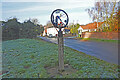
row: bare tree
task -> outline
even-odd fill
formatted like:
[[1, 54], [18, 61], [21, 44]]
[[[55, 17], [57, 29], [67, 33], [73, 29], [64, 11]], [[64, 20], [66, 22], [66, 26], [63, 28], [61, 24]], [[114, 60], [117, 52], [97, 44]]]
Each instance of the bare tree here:
[[39, 24], [39, 22], [37, 18], [34, 18], [29, 20], [35, 24], [35, 25]]
[[91, 18], [92, 18], [93, 22], [97, 21], [95, 22], [97, 22], [97, 27], [99, 27], [98, 24], [98, 22], [103, 22], [104, 20], [104, 27], [108, 29], [108, 28], [112, 29], [114, 25], [113, 24], [115, 23], [116, 19], [115, 20], [115, 15], [118, 10], [118, 5], [116, 1], [117, 0], [113, 0], [115, 1], [113, 3], [112, 0], [107, 1], [105, 0], [100, 0], [99, 2], [95, 2], [95, 6], [91, 8], [87, 9], [86, 10]]
[[52, 27], [53, 26], [51, 22], [49, 20], [46, 25], [48, 27]]

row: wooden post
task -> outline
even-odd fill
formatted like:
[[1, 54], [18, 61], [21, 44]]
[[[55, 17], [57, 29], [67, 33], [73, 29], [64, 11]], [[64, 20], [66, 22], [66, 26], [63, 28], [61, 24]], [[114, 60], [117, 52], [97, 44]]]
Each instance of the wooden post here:
[[58, 31], [58, 59], [59, 63], [58, 66], [59, 64], [59, 69], [57, 70], [62, 71], [64, 71], [64, 49], [63, 36], [61, 29]]
[[[61, 10], [61, 9], [57, 9], [53, 11], [51, 15], [51, 21], [54, 26], [54, 27], [59, 28], [59, 31], [58, 31], [58, 65], [59, 65], [59, 69], [58, 69], [59, 71], [64, 71], [64, 43], [63, 43], [64, 41], [63, 41], [63, 34], [62, 34], [61, 28], [65, 28], [67, 26], [69, 19], [67, 13], [64, 10]], [[62, 15], [61, 14], [64, 13], [64, 14], [66, 17], [62, 17]], [[58, 15], [54, 15], [54, 13]], [[63, 20], [61, 19], [64, 18]], [[62, 22], [64, 20], [64, 22]], [[61, 12], [63, 12], [61, 13]]]

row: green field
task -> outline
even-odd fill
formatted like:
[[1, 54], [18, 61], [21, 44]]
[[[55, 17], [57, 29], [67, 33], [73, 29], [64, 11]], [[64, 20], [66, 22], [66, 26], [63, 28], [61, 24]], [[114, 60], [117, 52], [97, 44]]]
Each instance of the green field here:
[[[57, 44], [49, 43], [39, 39], [16, 39], [18, 40], [3, 41], [2, 46], [3, 55], [2, 55], [3, 73], [3, 78], [39, 78], [37, 77], [44, 78], [49, 78], [51, 77], [47, 72], [45, 68], [45, 66], [53, 67], [58, 65], [58, 48]], [[118, 78], [118, 65], [108, 63], [95, 57], [87, 55], [86, 54], [72, 49], [67, 47], [64, 47], [64, 60], [65, 64], [68, 64], [72, 66], [72, 68], [76, 70], [77, 71], [68, 75], [57, 75], [53, 77], [57, 78], [95, 78]]]

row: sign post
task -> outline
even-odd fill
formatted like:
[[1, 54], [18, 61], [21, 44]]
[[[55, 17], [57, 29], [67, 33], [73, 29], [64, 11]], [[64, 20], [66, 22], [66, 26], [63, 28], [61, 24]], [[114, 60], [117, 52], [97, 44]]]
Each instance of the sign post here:
[[59, 29], [58, 34], [58, 58], [59, 64], [58, 62], [59, 66], [59, 70], [58, 68], [59, 71], [64, 71], [64, 46], [63, 33], [62, 28], [65, 28], [67, 26], [69, 19], [67, 14], [64, 10], [58, 9], [57, 9], [53, 11], [51, 15], [51, 21], [54, 26], [55, 27]]
[[58, 57], [59, 65], [59, 69], [60, 71], [64, 70], [64, 46], [63, 39], [63, 35], [61, 30], [59, 30], [58, 33]]

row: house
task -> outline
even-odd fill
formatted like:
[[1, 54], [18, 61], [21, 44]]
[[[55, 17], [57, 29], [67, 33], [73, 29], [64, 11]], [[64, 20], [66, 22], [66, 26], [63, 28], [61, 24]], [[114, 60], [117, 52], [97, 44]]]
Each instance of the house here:
[[58, 29], [54, 27], [52, 28], [47, 28], [47, 36], [50, 36], [48, 37], [52, 36], [51, 37], [54, 36], [56, 37], [58, 33]]
[[82, 34], [82, 32], [90, 32], [97, 31], [97, 29], [102, 23], [103, 25], [103, 22], [98, 22], [98, 27], [97, 26], [97, 22], [93, 22], [95, 23], [88, 23], [90, 24], [80, 26], [77, 30], [78, 30], [78, 34]]
[[70, 28], [65, 27], [64, 30], [65, 34], [69, 34], [70, 32]]
[[[54, 27], [50, 27], [45, 29], [44, 28], [43, 36], [56, 37], [57, 37], [59, 29]], [[64, 28], [62, 28], [63, 34], [65, 34]]]

